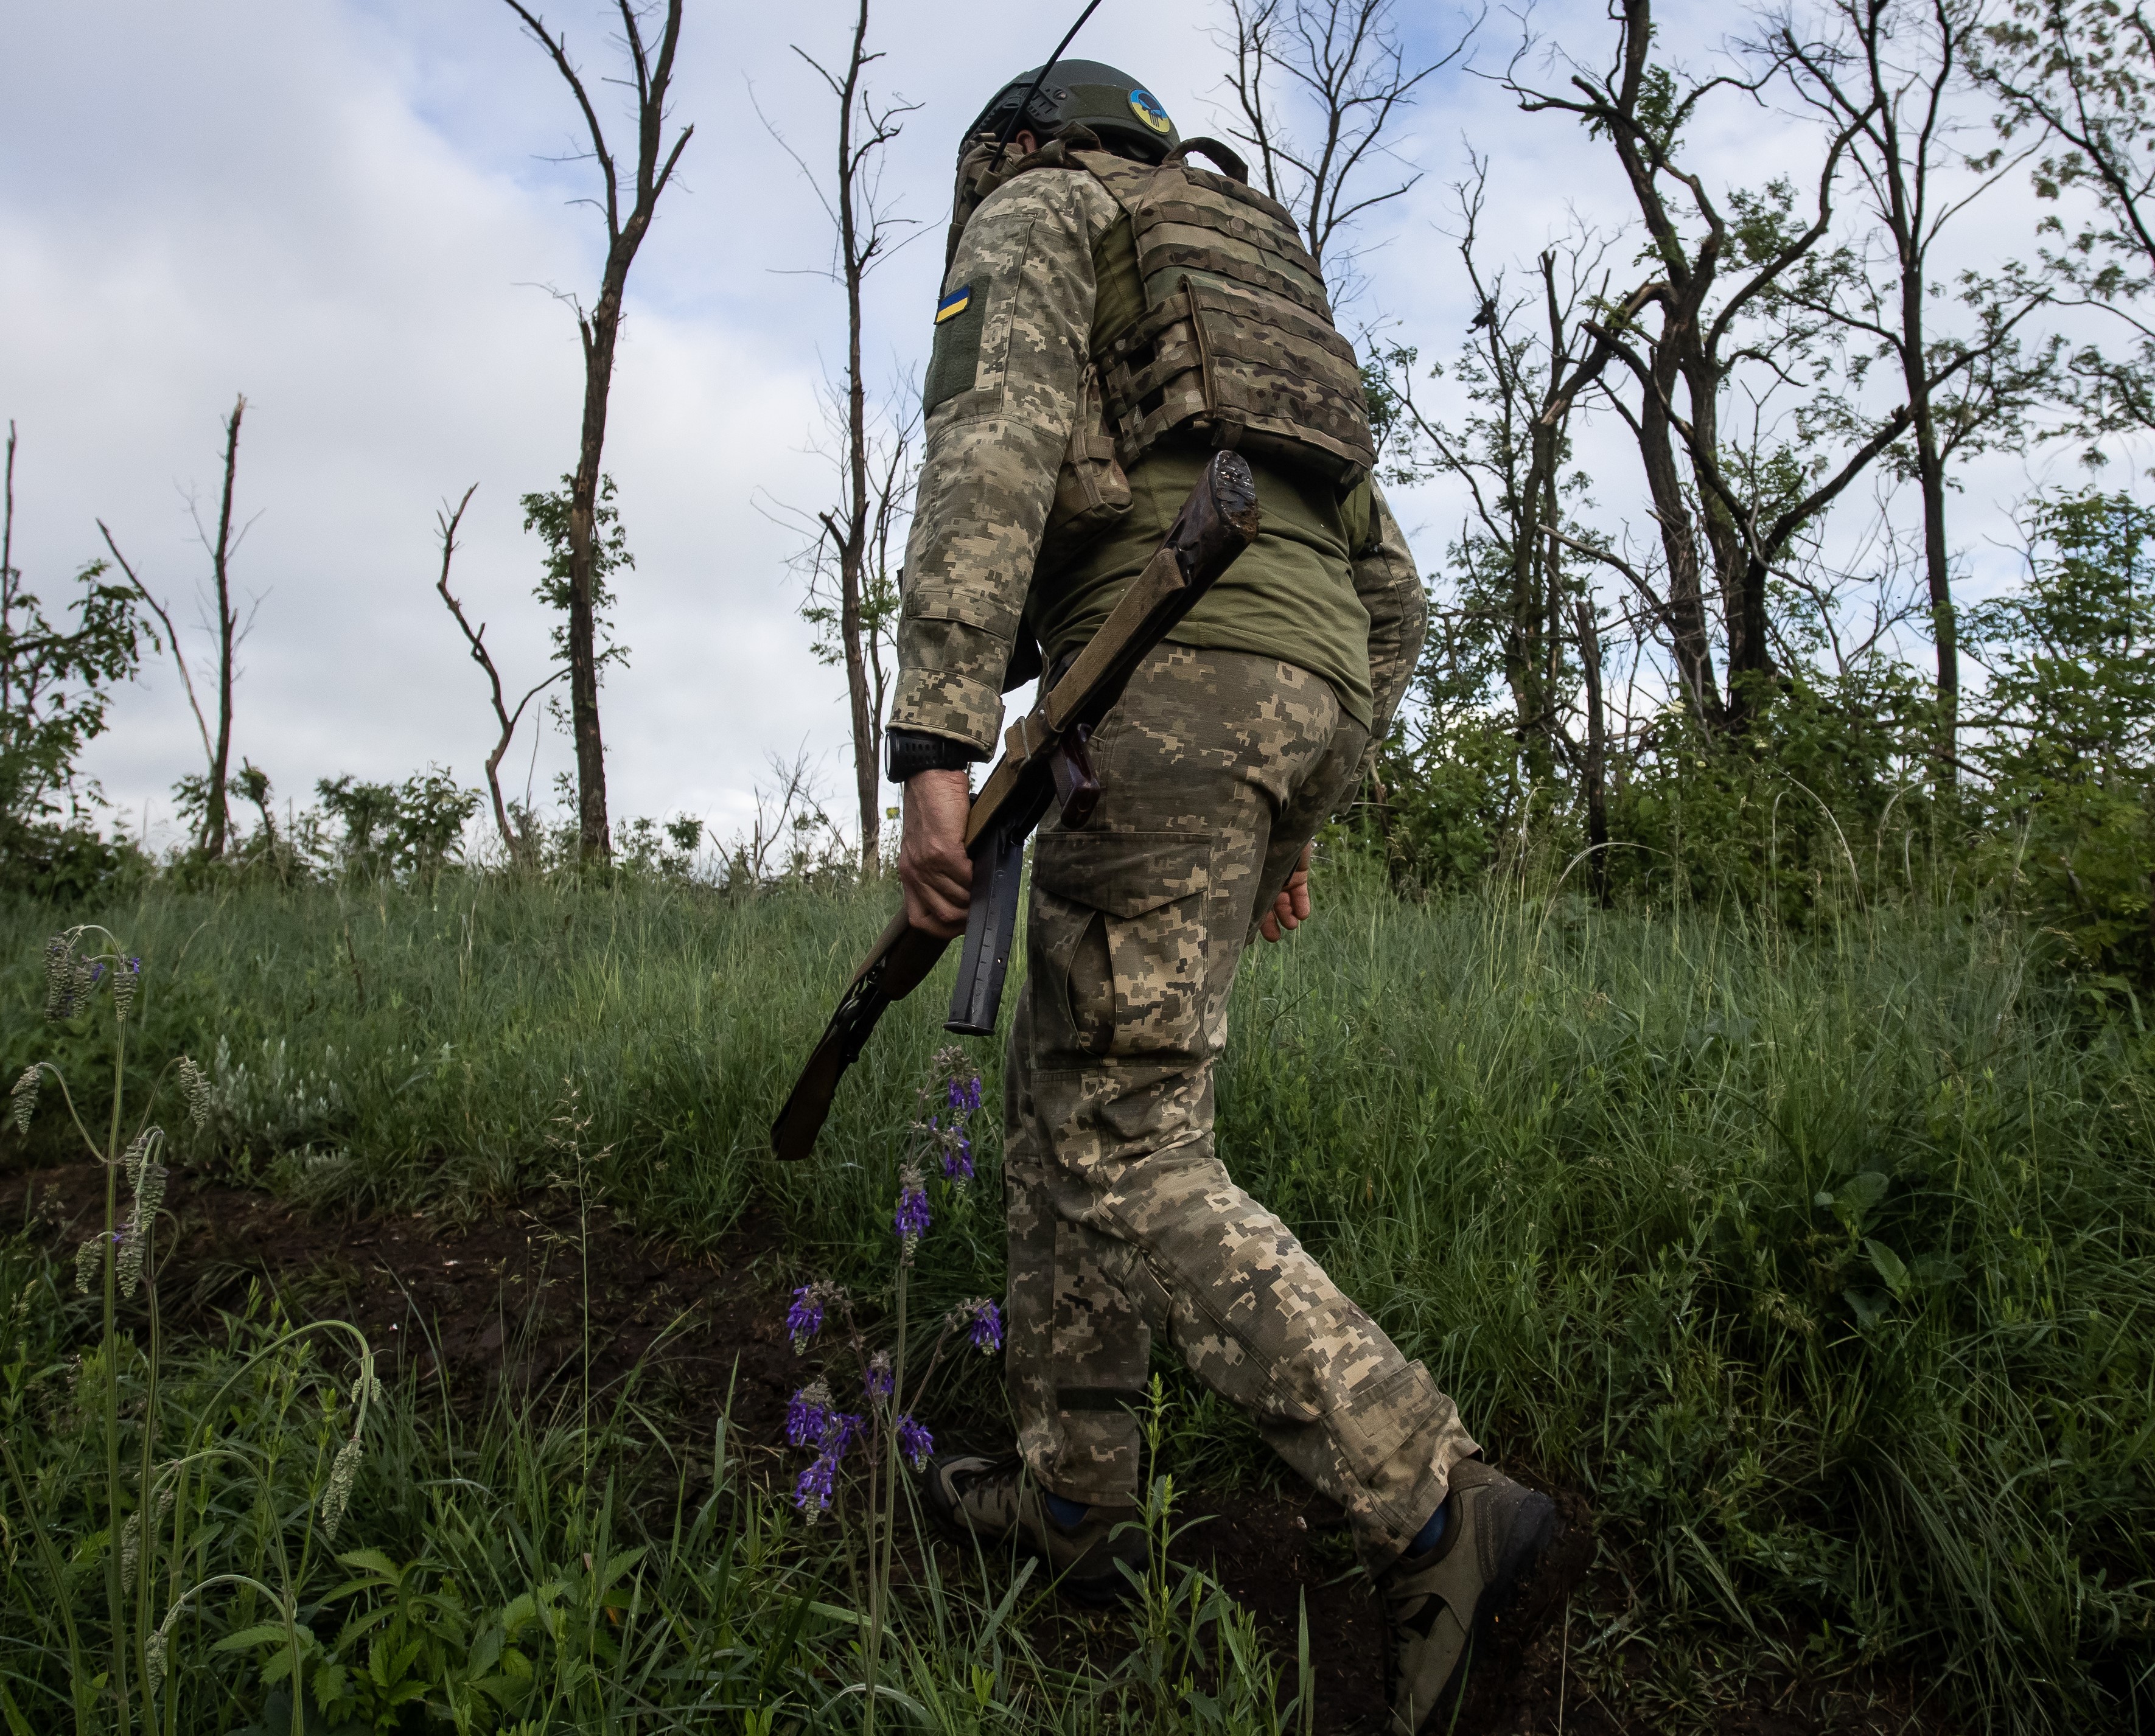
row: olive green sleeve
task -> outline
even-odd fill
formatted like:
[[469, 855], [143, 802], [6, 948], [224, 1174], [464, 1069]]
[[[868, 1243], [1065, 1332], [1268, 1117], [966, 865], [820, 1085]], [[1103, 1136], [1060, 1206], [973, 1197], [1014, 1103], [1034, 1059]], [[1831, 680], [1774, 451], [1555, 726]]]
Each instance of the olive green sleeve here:
[[1417, 667], [1426, 628], [1427, 595], [1397, 522], [1373, 479], [1368, 528], [1353, 560], [1354, 587], [1369, 617], [1369, 656], [1373, 704], [1371, 755], [1386, 735]]
[[1091, 177], [1043, 170], [1022, 175], [990, 195], [968, 223], [945, 280], [925, 402], [927, 441], [909, 541], [889, 725], [956, 739], [991, 753], [1001, 722], [1001, 683], [1016, 636], [1079, 397], [1095, 304], [1093, 236]]

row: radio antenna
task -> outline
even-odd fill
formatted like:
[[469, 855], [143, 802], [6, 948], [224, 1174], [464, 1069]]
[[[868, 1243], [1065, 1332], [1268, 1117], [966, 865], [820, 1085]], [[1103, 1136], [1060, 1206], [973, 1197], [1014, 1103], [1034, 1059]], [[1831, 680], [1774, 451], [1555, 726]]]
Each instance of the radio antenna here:
[[1005, 125], [998, 141], [998, 157], [1013, 137], [1031, 102], [1040, 91], [1048, 73], [1060, 59], [1081, 28], [1101, 3], [1101, 0], [1090, 0], [1043, 67]]

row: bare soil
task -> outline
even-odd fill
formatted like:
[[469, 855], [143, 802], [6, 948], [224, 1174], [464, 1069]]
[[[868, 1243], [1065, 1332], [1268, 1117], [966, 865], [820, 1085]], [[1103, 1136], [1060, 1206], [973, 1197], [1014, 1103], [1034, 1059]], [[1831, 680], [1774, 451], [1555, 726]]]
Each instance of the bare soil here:
[[[784, 1334], [780, 1226], [751, 1216], [714, 1250], [692, 1254], [601, 1211], [581, 1226], [572, 1201], [549, 1196], [470, 1221], [424, 1212], [356, 1219], [317, 1214], [265, 1192], [224, 1186], [175, 1172], [165, 1201], [177, 1224], [157, 1257], [158, 1290], [168, 1331], [211, 1331], [259, 1284], [298, 1315], [334, 1314], [361, 1327], [401, 1377], [444, 1382], [456, 1402], [481, 1401], [507, 1380], [538, 1395], [582, 1380], [587, 1333], [592, 1390], [605, 1391], [634, 1375], [646, 1399], [658, 1398], [688, 1438], [707, 1441], [723, 1412], [734, 1447], [784, 1474], [784, 1409], [803, 1371]], [[1943, 1733], [1948, 1727], [1919, 1711], [1910, 1681], [1886, 1672], [1837, 1676], [1829, 1687], [1791, 1678], [1717, 1682], [1703, 1703], [1650, 1717], [1613, 1713], [1576, 1665], [1589, 1641], [1621, 1621], [1628, 1600], [1622, 1564], [1598, 1544], [1586, 1502], [1509, 1466], [1557, 1498], [1567, 1524], [1563, 1543], [1522, 1602], [1547, 1612], [1472, 1679], [1453, 1728], [1462, 1736], [1641, 1736], [1671, 1729], [1709, 1729], [1736, 1736], [1807, 1736], [1827, 1731]], [[1290, 1665], [1306, 1611], [1321, 1733], [1348, 1736], [1385, 1731], [1383, 1619], [1374, 1587], [1354, 1564], [1339, 1509], [1322, 1497], [1225, 1488], [1190, 1493], [1180, 1510], [1196, 1523], [1179, 1545], [1257, 1616]], [[64, 1248], [90, 1233], [104, 1212], [104, 1171], [79, 1164], [0, 1175], [0, 1225], [24, 1222]]]

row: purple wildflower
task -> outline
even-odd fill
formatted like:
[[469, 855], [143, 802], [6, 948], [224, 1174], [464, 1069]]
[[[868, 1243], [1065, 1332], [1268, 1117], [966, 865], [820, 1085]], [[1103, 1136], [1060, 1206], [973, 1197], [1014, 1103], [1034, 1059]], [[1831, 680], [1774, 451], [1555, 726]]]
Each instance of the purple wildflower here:
[[831, 1414], [829, 1408], [831, 1395], [827, 1385], [820, 1379], [796, 1393], [788, 1403], [786, 1421], [786, 1436], [790, 1444], [796, 1447], [822, 1444]]
[[1002, 1321], [996, 1303], [983, 1299], [969, 1305], [971, 1315], [968, 1336], [970, 1343], [985, 1354], [990, 1354], [1001, 1348], [1004, 1335]]
[[872, 1400], [888, 1399], [893, 1390], [894, 1380], [889, 1352], [878, 1350], [871, 1360], [864, 1375], [864, 1390]]
[[796, 1288], [786, 1322], [786, 1329], [796, 1354], [801, 1353], [819, 1332], [824, 1316], [820, 1286], [811, 1285]]
[[960, 1182], [970, 1180], [975, 1175], [975, 1167], [971, 1160], [970, 1139], [962, 1133], [956, 1133], [945, 1140], [943, 1155], [943, 1167], [946, 1179]]
[[951, 1109], [968, 1114], [980, 1108], [982, 1093], [981, 1081], [976, 1073], [962, 1079], [954, 1075], [948, 1083], [947, 1100]]
[[928, 1201], [919, 1170], [909, 1163], [901, 1173], [901, 1195], [893, 1221], [894, 1232], [900, 1242], [903, 1255], [909, 1259], [914, 1245], [927, 1233], [932, 1221]]
[[834, 1489], [837, 1460], [832, 1455], [827, 1453], [820, 1456], [802, 1472], [797, 1480], [795, 1498], [796, 1506], [802, 1511], [818, 1515], [830, 1506]]
[[909, 1461], [916, 1470], [923, 1469], [934, 1448], [933, 1437], [929, 1431], [909, 1415], [900, 1416], [897, 1424], [898, 1443], [901, 1456]]

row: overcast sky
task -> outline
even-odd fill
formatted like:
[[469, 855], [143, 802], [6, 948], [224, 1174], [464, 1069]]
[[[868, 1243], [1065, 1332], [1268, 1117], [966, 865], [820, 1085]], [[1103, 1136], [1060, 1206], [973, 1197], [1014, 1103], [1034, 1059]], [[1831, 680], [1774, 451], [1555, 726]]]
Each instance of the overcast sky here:
[[[454, 581], [514, 684], [542, 673], [550, 622], [530, 595], [539, 561], [516, 500], [572, 468], [583, 377], [572, 320], [548, 288], [591, 297], [601, 256], [590, 164], [555, 161], [579, 143], [566, 89], [497, 0], [72, 0], [63, 7], [4, 0], [0, 15], [0, 410], [20, 428], [15, 561], [50, 602], [95, 553], [101, 516], [150, 584], [192, 621], [207, 566], [188, 507], [213, 518], [222, 415], [245, 392], [236, 581], [258, 605], [242, 658], [235, 748], [303, 802], [321, 776], [396, 778], [435, 761], [475, 785], [494, 732], [483, 684], [434, 594], [436, 508], [476, 482]], [[632, 275], [606, 453], [638, 566], [621, 580], [618, 627], [633, 662], [609, 676], [603, 708], [614, 815], [700, 815], [724, 833], [744, 823], [768, 755], [809, 750], [844, 806], [842, 679], [811, 658], [785, 530], [758, 504], [821, 504], [830, 472], [815, 453], [817, 382], [843, 351], [842, 299], [816, 272], [830, 254], [824, 213], [756, 109], [821, 169], [832, 100], [788, 45], [842, 57], [852, 9], [827, 0], [770, 8], [689, 0], [675, 115], [696, 131]], [[1492, 154], [1491, 253], [1529, 255], [1580, 208], [1613, 226], [1627, 210], [1599, 148], [1564, 118], [1523, 116], [1493, 82], [1460, 66], [1432, 82], [1401, 150], [1426, 178], [1369, 226], [1364, 315], [1380, 310], [1427, 355], [1450, 354], [1471, 311], [1447, 233], [1465, 138]], [[884, 195], [922, 233], [871, 280], [873, 369], [894, 381], [925, 357], [957, 136], [1000, 81], [1043, 56], [1067, 22], [1062, 10], [880, 0], [877, 86], [922, 105], [890, 154]], [[1225, 131], [1210, 0], [1108, 0], [1072, 50], [1120, 64], [1150, 85], [1187, 133]], [[148, 665], [90, 764], [122, 808], [168, 821], [172, 780], [201, 764], [196, 732], [170, 664]], [[1753, 182], [1804, 153], [1803, 131], [1771, 112], [1724, 104], [1700, 140]], [[1963, 540], [1986, 548], [2032, 475], [2071, 473], [2057, 457], [1997, 461], [1977, 478]], [[591, 74], [617, 66], [607, 7], [562, 0], [545, 10]], [[1438, 489], [1400, 503], [1426, 571], [1440, 564], [1457, 508]], [[1610, 37], [1601, 6], [1544, 7], [1538, 26], [1597, 61]], [[1669, 8], [1669, 38], [1702, 61], [1728, 11]], [[511, 761], [520, 788], [535, 740], [538, 794], [571, 760], [563, 736], [523, 736]], [[1599, 458], [1600, 494], [1635, 499], [1635, 476], [1613, 445]], [[1476, 62], [1501, 69], [1518, 27], [1492, 18]], [[1456, 28], [1444, 7], [1407, 6], [1431, 44]], [[1991, 221], [2017, 229], [2030, 215], [2017, 187]], [[2010, 562], [1978, 550], [1978, 581], [2009, 574]]]

